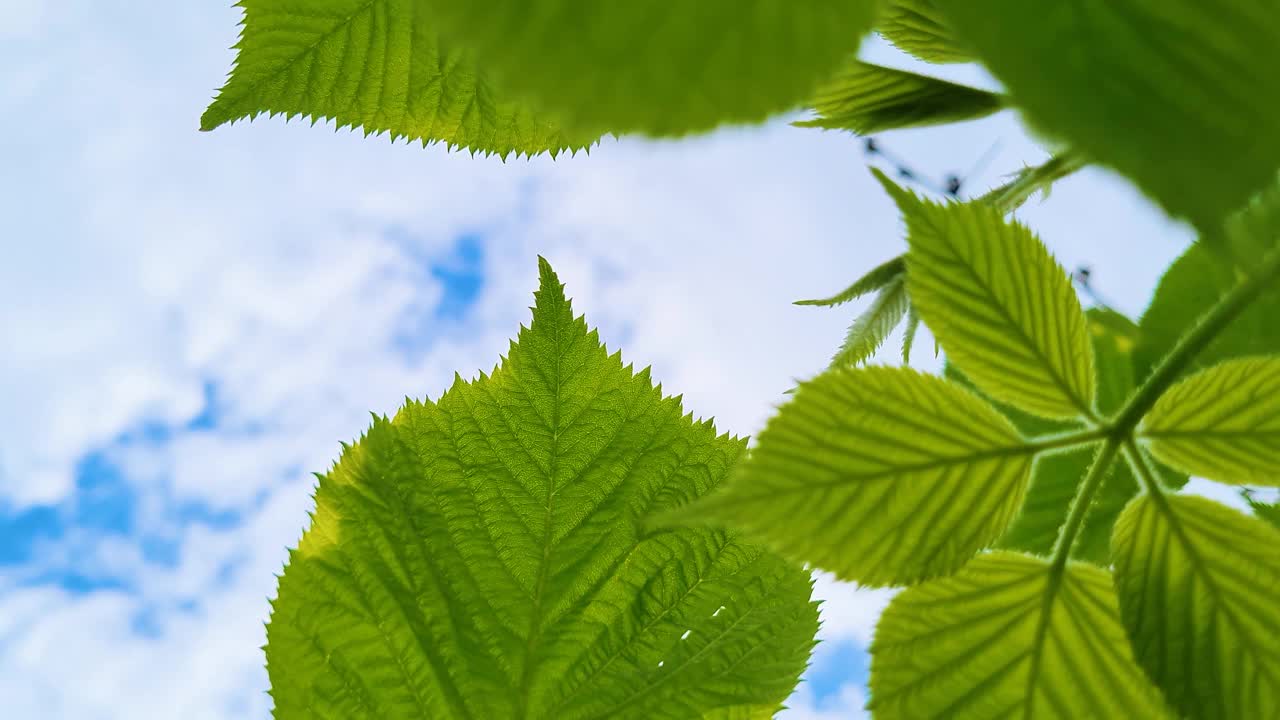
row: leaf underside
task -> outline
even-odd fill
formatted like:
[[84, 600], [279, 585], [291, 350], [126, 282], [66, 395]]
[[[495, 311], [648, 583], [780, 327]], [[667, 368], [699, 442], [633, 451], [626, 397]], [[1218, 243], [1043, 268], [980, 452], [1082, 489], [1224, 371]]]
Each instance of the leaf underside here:
[[1280, 531], [1254, 518], [1201, 497], [1173, 495], [1158, 498], [1146, 495], [1136, 498], [1117, 522], [1114, 539], [1116, 584], [1123, 620], [1138, 660], [1180, 714], [1192, 718], [1273, 718], [1280, 704], [1280, 574]]
[[1084, 0], [1049, 4], [1019, 0], [946, 0], [937, 2], [952, 29], [1001, 82], [1031, 125], [1130, 177], [1172, 215], [1188, 218], [1204, 230], [1216, 230], [1224, 217], [1273, 180], [1280, 163], [1280, 133], [1259, 130], [1273, 127], [1280, 112], [1280, 15], [1274, 0]]
[[1167, 716], [1158, 693], [1135, 663], [1122, 628], [1109, 572], [1085, 563], [1069, 563], [1058, 581], [1051, 580], [1050, 564], [1037, 558], [1002, 551], [981, 555], [955, 575], [915, 586], [897, 595], [881, 617], [871, 649], [870, 709], [876, 719], [955, 718], [1062, 718], [1151, 718]]
[[245, 15], [236, 63], [229, 79], [201, 119], [201, 128], [208, 131], [226, 123], [263, 114], [331, 120], [339, 127], [362, 128], [366, 135], [387, 133], [394, 139], [435, 143], [503, 156], [573, 151], [589, 147], [600, 135], [570, 130], [554, 118], [494, 89], [466, 50], [442, 43], [426, 3], [409, 0], [241, 0]]
[[1138, 431], [1156, 457], [1191, 474], [1226, 483], [1280, 486], [1280, 358], [1240, 359], [1226, 362], [1190, 376], [1168, 390], [1147, 415]]
[[463, 0], [438, 0], [432, 6], [448, 36], [473, 47], [482, 67], [500, 77], [503, 86], [561, 113], [581, 126], [654, 135], [675, 135], [708, 129], [722, 123], [755, 122], [798, 105], [848, 57], [853, 55], [879, 13], [875, 0], [828, 2], [704, 0], [693, 3], [646, 0], [601, 3], [593, 0], [496, 0], [480, 3]]
[[801, 385], [792, 399], [769, 422], [748, 458], [740, 464], [723, 489], [688, 509], [689, 519], [730, 522], [791, 556], [868, 586], [906, 584], [954, 571], [1001, 534], [1022, 501], [1033, 456], [1013, 427], [985, 402], [955, 384], [905, 368], [873, 366], [854, 370], [833, 370]]
[[795, 122], [796, 126], [849, 130], [859, 134], [870, 134], [888, 130], [952, 123], [985, 117], [1004, 108], [1004, 101], [995, 93], [905, 71], [852, 60], [831, 79], [819, 87], [810, 102], [818, 117], [810, 120]]
[[939, 204], [921, 199], [874, 171], [903, 211], [908, 230], [907, 276], [910, 299], [949, 357], [977, 386], [994, 398], [1047, 418], [1070, 418], [1093, 413], [1094, 389], [1093, 356], [1080, 303], [1064, 271], [1034, 235], [1022, 224], [1005, 220], [999, 210], [981, 202]]
[[933, 63], [960, 63], [971, 62], [976, 58], [964, 48], [947, 25], [946, 19], [936, 6], [935, 0], [889, 0], [885, 14], [876, 29], [893, 45], [919, 59]]
[[641, 529], [645, 517], [692, 501], [716, 487], [744, 445], [683, 413], [678, 398], [664, 398], [644, 371], [635, 374], [575, 317], [556, 277], [544, 263], [532, 326], [522, 331], [500, 367], [472, 382], [459, 381], [435, 402], [408, 402], [392, 420], [379, 419], [320, 481], [313, 520], [284, 571], [268, 628], [267, 658], [276, 718], [664, 718], [768, 716], [789, 695], [807, 661], [818, 622], [805, 571], [725, 532], [687, 528], [651, 533]]

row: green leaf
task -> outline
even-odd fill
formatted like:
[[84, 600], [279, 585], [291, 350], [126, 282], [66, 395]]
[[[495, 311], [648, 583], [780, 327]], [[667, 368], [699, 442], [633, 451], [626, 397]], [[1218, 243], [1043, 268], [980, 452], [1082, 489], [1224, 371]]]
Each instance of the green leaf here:
[[[1025, 502], [1005, 534], [999, 540], [997, 547], [1045, 556], [1051, 553], [1072, 501], [1093, 460], [1097, 448], [1082, 447], [1039, 456], [1034, 466]], [[1099, 381], [1098, 410], [1108, 414], [1118, 410], [1134, 387], [1131, 356], [1138, 329], [1129, 319], [1113, 311], [1093, 308], [1087, 314]], [[1115, 520], [1129, 500], [1137, 493], [1138, 485], [1127, 465], [1114, 462], [1101, 488], [1094, 497], [1091, 508], [1077, 537], [1070, 556], [1104, 566], [1109, 564], [1109, 541]], [[1079, 424], [1050, 421], [1023, 413], [1012, 407], [996, 404], [1025, 436], [1042, 436], [1080, 430]], [[967, 385], [969, 380], [949, 365], [947, 375]]]
[[1241, 268], [1248, 272], [1269, 253], [1280, 245], [1280, 177], [1272, 183], [1252, 198], [1246, 206], [1229, 217], [1224, 224], [1222, 243], [1228, 251], [1229, 257]]
[[914, 306], [910, 303], [910, 299], [908, 294], [906, 324], [903, 337], [902, 348], [902, 356], [903, 364], [906, 365], [910, 363], [910, 357], [915, 338], [920, 326], [920, 318]]
[[878, 15], [878, 0], [819, 2], [704, 0], [692, 3], [646, 0], [603, 2], [591, 0], [439, 0], [431, 5], [451, 37], [474, 48], [483, 68], [501, 76], [504, 87], [527, 96], [583, 126], [654, 135], [674, 135], [709, 129], [721, 123], [756, 122], [801, 103], [854, 52]]
[[985, 117], [1002, 109], [1004, 105], [1002, 98], [994, 93], [909, 72], [851, 60], [830, 80], [820, 86], [810, 102], [818, 117], [811, 120], [796, 122], [795, 126], [850, 130], [859, 134], [869, 134], [888, 130], [959, 122]]
[[935, 63], [963, 63], [975, 60], [973, 54], [965, 49], [947, 26], [947, 22], [933, 0], [888, 0], [887, 11], [876, 30], [896, 47], [924, 61]]
[[[1140, 323], [1141, 341], [1135, 353], [1135, 365], [1140, 379], [1145, 378], [1161, 358], [1170, 351], [1184, 332], [1206, 311], [1237, 284], [1239, 276], [1236, 270], [1216, 257], [1210, 248], [1198, 243], [1189, 248], [1165, 273]], [[1227, 359], [1280, 353], [1280, 289], [1274, 287], [1249, 306], [1198, 354], [1193, 368], [1204, 368]]]
[[897, 256], [869, 271], [842, 292], [828, 298], [794, 301], [794, 305], [825, 306], [833, 307], [849, 302], [886, 286], [896, 279], [902, 277], [905, 272], [905, 256]]
[[949, 0], [939, 3], [952, 29], [1000, 80], [1031, 125], [1130, 177], [1172, 215], [1189, 218], [1203, 229], [1217, 228], [1226, 215], [1275, 178], [1280, 162], [1280, 134], [1258, 130], [1273, 127], [1280, 112], [1280, 16], [1274, 0], [1086, 0], [1048, 5], [1022, 0]]
[[1192, 718], [1272, 718], [1280, 704], [1280, 554], [1280, 532], [1258, 520], [1201, 497], [1144, 495], [1135, 500], [1123, 513], [1114, 532], [1115, 581], [1123, 620], [1139, 661], [1181, 715]]
[[791, 400], [769, 421], [756, 446], [723, 489], [688, 509], [685, 519], [732, 523], [795, 558], [868, 586], [907, 584], [954, 571], [1001, 534], [1022, 500], [1035, 448], [1024, 443], [1012, 425], [986, 403], [955, 384], [905, 368], [872, 366], [853, 370], [834, 370], [801, 384]]
[[1280, 357], [1233, 360], [1195, 374], [1176, 384], [1162, 395], [1140, 425], [1139, 432], [1154, 456], [1191, 474], [1226, 483], [1280, 486]]
[[1012, 212], [1020, 207], [1038, 192], [1047, 197], [1054, 183], [1084, 167], [1087, 163], [1077, 154], [1067, 151], [1054, 156], [1039, 166], [1026, 167], [1016, 173], [1009, 182], [990, 191], [981, 197], [980, 201], [990, 204], [1006, 214]]
[[1046, 561], [1014, 553], [996, 552], [978, 557], [957, 574], [908, 589], [895, 597], [878, 622], [871, 650], [870, 709], [877, 720], [900, 718], [1152, 718], [1168, 715], [1155, 688], [1136, 665], [1119, 618], [1110, 574], [1088, 564], [1070, 563], [1057, 576]]
[[200, 121], [203, 130], [262, 114], [334, 120], [339, 127], [363, 128], [366, 135], [388, 132], [393, 140], [403, 138], [425, 144], [439, 142], [484, 153], [529, 155], [587, 148], [600, 136], [567, 129], [555, 119], [494, 90], [484, 74], [478, 72], [471, 54], [455, 45], [442, 42], [425, 3], [414, 0], [241, 0], [245, 15], [237, 60], [230, 78]]
[[313, 520], [281, 577], [270, 623], [266, 651], [276, 718], [487, 718], [722, 717], [770, 714], [789, 695], [807, 661], [818, 623], [808, 573], [725, 532], [686, 528], [655, 533], [641, 531], [645, 518], [695, 499], [717, 486], [744, 446], [683, 412], [678, 398], [665, 398], [649, 379], [606, 351], [581, 317], [575, 318], [560, 284], [544, 261], [533, 319], [497, 369], [471, 383], [460, 380], [435, 402], [408, 402], [390, 422], [380, 418], [320, 481]]
[[977, 386], [994, 398], [1042, 416], [1056, 418], [1092, 415], [1094, 391], [1093, 360], [1084, 315], [1069, 278], [1031, 231], [1019, 223], [1005, 220], [999, 210], [980, 202], [939, 204], [920, 199], [874, 171], [898, 204], [908, 225], [908, 288], [911, 299], [949, 357]]
[[1280, 529], [1280, 503], [1268, 503], [1262, 502], [1253, 497], [1250, 491], [1246, 490], [1242, 493], [1244, 498], [1253, 510], [1256, 517], [1263, 520], [1276, 528]]
[[910, 303], [906, 290], [905, 278], [899, 277], [881, 290], [873, 302], [852, 324], [841, 347], [831, 362], [831, 368], [855, 366], [871, 357], [906, 314]]

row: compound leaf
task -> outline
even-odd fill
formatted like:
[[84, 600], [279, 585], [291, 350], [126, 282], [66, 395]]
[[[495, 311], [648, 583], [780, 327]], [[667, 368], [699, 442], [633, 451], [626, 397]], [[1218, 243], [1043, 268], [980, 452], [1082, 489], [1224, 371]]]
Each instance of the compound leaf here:
[[1225, 216], [1274, 179], [1280, 160], [1280, 133], [1259, 133], [1258, 128], [1272, 127], [1280, 110], [1280, 42], [1280, 17], [1274, 0], [1226, 0], [1207, 4], [1201, 0], [1085, 0], [1047, 4], [1020, 0], [948, 0], [938, 3], [952, 29], [1004, 85], [1029, 122], [1049, 135], [1060, 137], [1092, 159], [1128, 175], [1172, 215], [1189, 218], [1204, 230], [1217, 228]]
[[600, 2], [593, 0], [493, 0], [482, 4], [468, 0], [440, 0], [431, 6], [453, 38], [474, 48], [484, 70], [500, 75], [505, 87], [532, 98], [583, 126], [656, 135], [674, 135], [708, 129], [725, 122], [755, 122], [800, 104], [858, 48], [861, 37], [870, 31], [880, 8], [877, 0], [822, 2], [703, 0], [694, 3], [647, 0]]
[[1005, 107], [1002, 98], [995, 93], [909, 72], [851, 60], [830, 80], [819, 87], [810, 102], [819, 117], [794, 123], [798, 126], [849, 130], [859, 134], [869, 134], [888, 130], [958, 122], [985, 117]]
[[[1085, 447], [1043, 455], [1035, 463], [1024, 504], [996, 547], [1045, 556], [1050, 554], [1073, 499], [1092, 462], [1096, 448]], [[1131, 356], [1139, 333], [1133, 322], [1115, 311], [1093, 308], [1086, 313], [1098, 374], [1098, 410], [1105, 414], [1115, 413], [1135, 388]], [[1115, 520], [1138, 490], [1138, 482], [1125, 463], [1113, 463], [1078, 533], [1070, 556], [1102, 566], [1110, 565], [1110, 540]], [[1026, 414], [1007, 406], [996, 404], [1025, 436], [1040, 436], [1080, 430], [1078, 425], [1047, 420]], [[1182, 486], [1188, 478], [1160, 469], [1165, 486]], [[949, 365], [946, 375], [968, 385], [968, 379]]]
[[876, 30], [896, 47], [924, 61], [935, 63], [961, 63], [974, 61], [972, 53], [964, 49], [947, 25], [946, 19], [936, 6], [934, 0], [889, 0], [885, 14]]
[[1123, 621], [1140, 664], [1155, 681], [1178, 713], [1189, 718], [1223, 718], [1272, 717], [1280, 703], [1280, 564], [1280, 532], [1261, 521], [1201, 497], [1176, 495], [1155, 497], [1146, 494], [1136, 499], [1125, 511], [1116, 525], [1114, 541], [1115, 579]]
[[1085, 563], [1070, 563], [1056, 576], [1047, 561], [1015, 553], [995, 552], [978, 557], [955, 575], [921, 584], [897, 595], [882, 615], [871, 647], [870, 708], [877, 719], [938, 717], [955, 718], [1148, 718], [1169, 716], [1156, 690], [1135, 662], [1121, 623], [1109, 572]]
[[841, 347], [831, 362], [831, 367], [852, 367], [871, 357], [906, 314], [910, 304], [904, 278], [899, 277], [881, 290], [869, 307], [854, 320]]
[[636, 375], [577, 318], [550, 268], [544, 262], [533, 320], [494, 372], [471, 383], [460, 380], [435, 402], [408, 402], [390, 422], [380, 418], [319, 482], [314, 518], [283, 573], [268, 629], [267, 658], [277, 718], [655, 718], [768, 716], [789, 695], [807, 661], [818, 625], [809, 576], [802, 569], [724, 532], [689, 527], [647, 534], [641, 527], [648, 513], [669, 510], [714, 489], [742, 451], [743, 444], [684, 414], [677, 398], [664, 398], [644, 371]]
[[939, 204], [920, 199], [875, 171], [877, 176], [895, 198], [905, 218], [908, 230], [907, 276], [910, 299], [949, 357], [977, 386], [992, 397], [1044, 417], [1059, 418], [1092, 415], [1094, 391], [1093, 359], [1084, 315], [1069, 278], [1031, 231], [1016, 221], [1006, 221], [999, 210], [981, 202]]
[[393, 139], [402, 138], [501, 155], [569, 151], [589, 147], [599, 136], [570, 130], [551, 117], [494, 90], [486, 76], [477, 69], [470, 53], [441, 40], [426, 3], [415, 0], [240, 0], [245, 14], [237, 61], [229, 79], [200, 121], [206, 131], [232, 121], [264, 114], [334, 120], [338, 127], [362, 127], [366, 134], [388, 132]]
[[1191, 474], [1226, 483], [1280, 486], [1280, 358], [1249, 358], [1230, 361], [1197, 373], [1181, 381], [1163, 394], [1145, 418], [1139, 431], [1154, 456]]
[[873, 367], [833, 370], [800, 385], [792, 399], [770, 420], [753, 450], [721, 490], [688, 509], [686, 519], [727, 522], [765, 540], [791, 556], [868, 586], [906, 584], [954, 571], [1001, 534], [1023, 498], [1034, 450], [1025, 444], [1011, 424], [986, 403], [956, 384], [903, 367]]

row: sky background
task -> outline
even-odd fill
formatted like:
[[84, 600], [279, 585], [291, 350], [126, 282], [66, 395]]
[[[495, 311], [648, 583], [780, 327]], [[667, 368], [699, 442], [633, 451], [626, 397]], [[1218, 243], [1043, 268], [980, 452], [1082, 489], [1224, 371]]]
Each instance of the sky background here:
[[[859, 305], [830, 310], [791, 306], [792, 300], [829, 294], [904, 248], [897, 212], [867, 171], [860, 141], [845, 134], [792, 128], [783, 121], [676, 141], [611, 140], [574, 158], [499, 161], [270, 118], [200, 134], [197, 119], [231, 66], [240, 12], [226, 3], [0, 0], [0, 492], [0, 695], [5, 719], [220, 719], [269, 717], [261, 644], [276, 573], [306, 522], [314, 479], [369, 423], [369, 411], [392, 414], [406, 395], [437, 397], [453, 379], [492, 366], [529, 311], [539, 253], [547, 257], [602, 337], [724, 430], [754, 435], [795, 380], [823, 368]], [[1087, 263], [1102, 297], [1128, 314], [1139, 315], [1162, 270], [1190, 239], [1115, 175], [1091, 169], [1058, 184], [1051, 197], [1020, 211], [1068, 269]], [[821, 579], [824, 639], [787, 719], [857, 717], [863, 704], [870, 632], [889, 595]], [[976, 194], [1046, 155], [1008, 112], [976, 124], [881, 135], [882, 144], [934, 176], [968, 169], [997, 141], [992, 162], [965, 188]], [[882, 43], [870, 41], [863, 56], [910, 69], [919, 67]], [[978, 69], [960, 66], [941, 75], [993, 87]], [[930, 341], [917, 343], [913, 364], [937, 369]]]

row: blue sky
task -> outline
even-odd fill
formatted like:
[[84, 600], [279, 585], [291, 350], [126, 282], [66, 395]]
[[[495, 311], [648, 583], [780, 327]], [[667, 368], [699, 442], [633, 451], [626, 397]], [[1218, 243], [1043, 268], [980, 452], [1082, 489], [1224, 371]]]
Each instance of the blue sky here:
[[[454, 377], [491, 366], [528, 312], [539, 253], [550, 258], [590, 322], [697, 412], [740, 434], [755, 433], [793, 381], [821, 370], [854, 312], [793, 307], [790, 300], [825, 294], [902, 249], [897, 213], [866, 171], [860, 143], [846, 135], [789, 128], [783, 121], [675, 142], [608, 141], [587, 156], [503, 162], [271, 119], [199, 134], [196, 119], [230, 66], [239, 13], [228, 4], [4, 0], [0, 30], [0, 206], [6, 221], [0, 272], [0, 610], [0, 690], [8, 718], [266, 718], [269, 708], [259, 644], [275, 573], [305, 522], [313, 476], [367, 425], [369, 412], [392, 412], [404, 396], [438, 395]], [[1088, 170], [1022, 212], [1068, 268], [1089, 264], [1100, 293], [1131, 315], [1140, 312], [1162, 268], [1189, 240], [1122, 181], [1104, 172]], [[820, 579], [824, 641], [790, 718], [855, 717], [861, 705], [871, 627], [889, 595]], [[959, 127], [882, 136], [895, 153], [938, 175], [967, 167], [999, 140], [993, 161], [970, 185], [977, 192], [1046, 155], [1007, 114]], [[882, 43], [870, 43], [868, 57], [913, 67]], [[991, 85], [975, 68], [947, 68], [947, 77]], [[938, 367], [925, 341], [917, 345], [916, 365]]]

